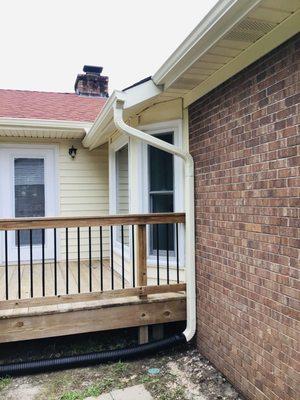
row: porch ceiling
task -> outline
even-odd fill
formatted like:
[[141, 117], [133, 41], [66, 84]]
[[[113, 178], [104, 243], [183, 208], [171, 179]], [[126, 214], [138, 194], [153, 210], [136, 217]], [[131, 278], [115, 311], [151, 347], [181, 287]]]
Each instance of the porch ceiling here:
[[[222, 11], [217, 9], [219, 2], [216, 6], [214, 17], [215, 21], [210, 21], [209, 17], [198, 26], [176, 51], [154, 75], [153, 79], [156, 84], [164, 86], [164, 93], [168, 96], [182, 96], [186, 107], [199, 97], [211, 90], [230, 76], [222, 71], [230, 70], [235, 60], [239, 60], [259, 41], [263, 42], [264, 38], [271, 37], [275, 47], [279, 44], [276, 39], [280, 40], [284, 34], [292, 36], [294, 28], [294, 35], [299, 30], [300, 14], [300, 0], [259, 0], [257, 1], [232, 1], [225, 15], [220, 15]], [[289, 27], [290, 34], [279, 28], [284, 24]], [[271, 51], [267, 45], [264, 52]], [[249, 59], [248, 65], [256, 59]], [[232, 68], [232, 76], [237, 70]], [[198, 42], [194, 37], [198, 33]], [[241, 61], [241, 70], [245, 67]], [[258, 58], [262, 55], [257, 51]], [[206, 29], [205, 23], [208, 25]], [[200, 34], [202, 29], [202, 37]]]

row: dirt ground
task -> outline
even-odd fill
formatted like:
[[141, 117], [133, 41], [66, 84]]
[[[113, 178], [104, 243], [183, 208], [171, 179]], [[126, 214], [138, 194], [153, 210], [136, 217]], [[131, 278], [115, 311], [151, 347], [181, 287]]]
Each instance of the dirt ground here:
[[[144, 384], [155, 400], [244, 400], [224, 377], [195, 349], [194, 345], [177, 346], [170, 350], [132, 361], [112, 363], [89, 367], [13, 378], [7, 377], [0, 380], [0, 400], [82, 400], [88, 397], [100, 395], [114, 389], [123, 388], [138, 384]], [[136, 330], [132, 330], [112, 332], [108, 334], [81, 335], [76, 337], [29, 342], [0, 346], [0, 363], [33, 359], [55, 357], [72, 354], [77, 354], [111, 348], [120, 348], [136, 343]], [[148, 372], [152, 368], [156, 368], [157, 374], [153, 375]], [[171, 327], [171, 332], [175, 327]]]

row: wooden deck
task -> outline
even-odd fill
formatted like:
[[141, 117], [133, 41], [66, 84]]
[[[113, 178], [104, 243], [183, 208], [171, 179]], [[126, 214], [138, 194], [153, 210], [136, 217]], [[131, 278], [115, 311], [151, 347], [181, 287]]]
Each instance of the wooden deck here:
[[[18, 299], [18, 269], [17, 265], [9, 265], [8, 270], [8, 299]], [[45, 296], [55, 296], [54, 271], [54, 263], [45, 263]], [[33, 266], [33, 297], [36, 298], [42, 297], [42, 263], [35, 263]], [[21, 299], [30, 298], [30, 264], [23, 264], [21, 267]], [[69, 263], [68, 293], [73, 294], [78, 293], [78, 265], [75, 260]], [[62, 295], [66, 294], [66, 262], [57, 262], [57, 295]], [[89, 262], [81, 259], [80, 266], [80, 293], [89, 293]], [[101, 270], [99, 261], [92, 260], [92, 292], [98, 292], [101, 290]], [[103, 265], [103, 290], [111, 290], [111, 272], [109, 264], [109, 260], [104, 260]], [[4, 266], [0, 266], [0, 301], [5, 299], [6, 295], [5, 286], [5, 270]], [[121, 277], [118, 273], [114, 272], [114, 285], [115, 289], [120, 289], [122, 285]], [[129, 286], [128, 282], [125, 282], [125, 287]]]
[[[42, 218], [0, 220], [0, 230], [4, 231], [4, 266], [0, 266], [0, 343], [10, 342], [130, 327], [140, 327], [140, 342], [148, 341], [147, 325], [186, 320], [186, 285], [179, 282], [179, 265], [177, 252], [177, 281], [175, 285], [169, 275], [169, 264], [166, 268], [167, 279], [155, 280], [157, 285], [149, 286], [147, 262], [147, 248], [149, 241], [146, 225], [184, 223], [185, 218], [184, 214], [159, 214], [94, 217]], [[88, 244], [91, 263], [80, 257], [80, 291], [78, 279], [78, 261], [71, 261], [67, 256], [65, 260], [56, 263], [57, 274], [55, 274], [55, 264], [44, 259], [46, 254], [42, 251], [42, 261], [35, 263], [30, 242], [30, 262], [25, 264], [19, 256], [20, 267], [10, 262], [7, 241], [7, 231], [38, 228], [45, 229], [67, 229], [85, 227], [89, 229]], [[100, 246], [102, 250], [102, 227], [109, 226], [112, 233], [112, 226], [133, 225], [132, 235], [133, 247], [129, 280], [122, 285], [122, 277], [115, 271], [111, 270], [110, 261], [99, 256], [103, 263], [101, 268], [98, 252], [93, 253], [92, 227], [100, 228]], [[114, 241], [110, 238], [110, 256], [113, 263]], [[124, 257], [121, 257], [121, 268], [123, 279], [125, 279], [125, 268]], [[51, 254], [57, 254], [56, 239]], [[156, 272], [163, 268], [157, 260]], [[82, 249], [79, 244], [77, 250], [79, 254]], [[131, 287], [134, 280], [137, 286]]]

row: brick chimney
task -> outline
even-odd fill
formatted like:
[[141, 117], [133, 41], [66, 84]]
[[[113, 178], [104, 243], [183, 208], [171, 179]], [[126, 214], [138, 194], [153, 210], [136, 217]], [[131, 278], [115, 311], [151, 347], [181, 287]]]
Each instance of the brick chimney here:
[[101, 76], [102, 71], [103, 67], [85, 65], [83, 69], [84, 74], [78, 74], [76, 79], [75, 86], [75, 90], [76, 94], [84, 96], [89, 96], [108, 97], [108, 76]]

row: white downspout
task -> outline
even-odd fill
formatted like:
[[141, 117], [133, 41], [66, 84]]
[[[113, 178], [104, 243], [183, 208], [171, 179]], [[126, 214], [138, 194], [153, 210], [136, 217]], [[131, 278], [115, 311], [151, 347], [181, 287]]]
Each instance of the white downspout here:
[[186, 234], [185, 247], [186, 288], [187, 304], [187, 325], [183, 334], [188, 342], [192, 339], [196, 331], [196, 296], [195, 273], [195, 233], [194, 210], [194, 165], [192, 157], [188, 152], [184, 152], [179, 148], [175, 146], [126, 124], [123, 119], [124, 99], [124, 93], [122, 93], [122, 98], [118, 98], [118, 93], [116, 93], [116, 100], [114, 104], [114, 123], [118, 130], [126, 135], [140, 140], [152, 146], [177, 156], [184, 160], [185, 170], [185, 212], [186, 216], [185, 231]]

